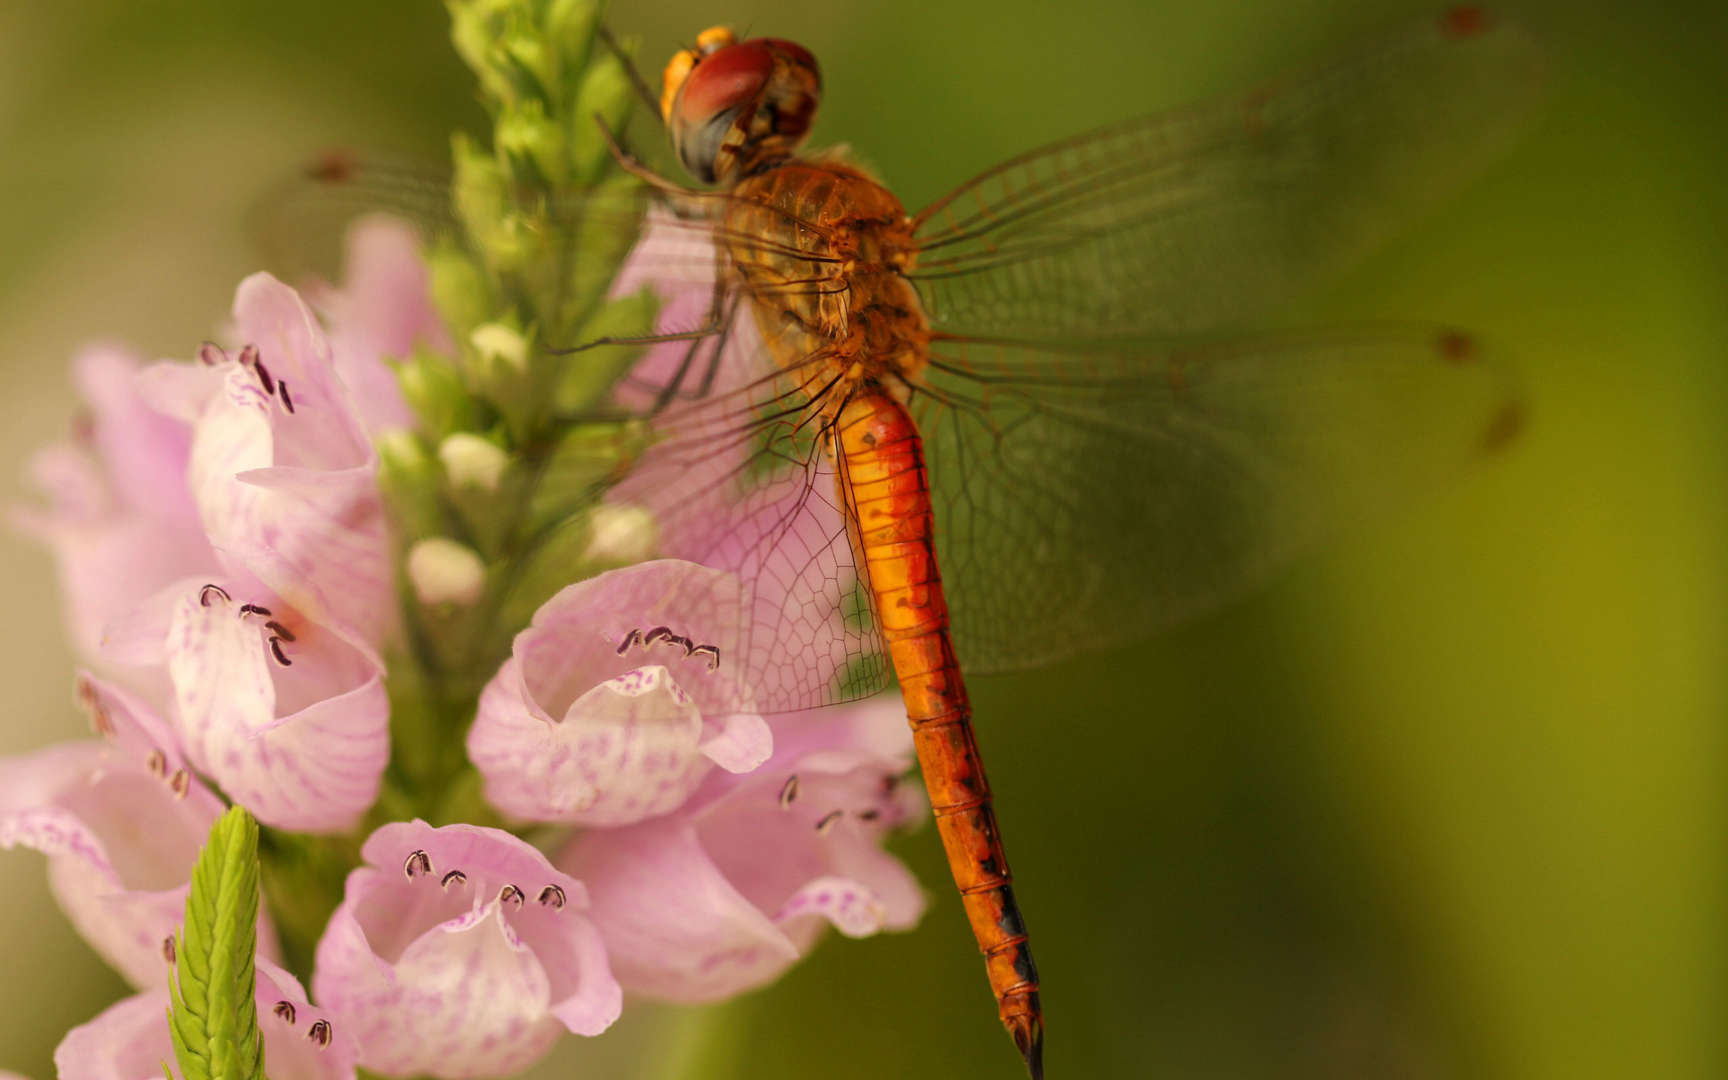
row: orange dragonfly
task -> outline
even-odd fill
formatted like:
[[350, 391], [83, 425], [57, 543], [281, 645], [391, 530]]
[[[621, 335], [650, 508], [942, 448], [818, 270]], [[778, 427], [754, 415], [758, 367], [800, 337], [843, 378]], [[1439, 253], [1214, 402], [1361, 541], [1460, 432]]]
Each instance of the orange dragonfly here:
[[[618, 155], [659, 203], [627, 277], [688, 283], [700, 300], [670, 300], [646, 332], [583, 343], [569, 350], [650, 346], [618, 393], [648, 418], [656, 440], [604, 499], [651, 508], [662, 554], [726, 572], [724, 589], [704, 575], [655, 610], [735, 632], [705, 648], [748, 711], [790, 711], [843, 702], [899, 684], [942, 841], [1005, 1025], [1033, 1078], [1043, 1074], [1040, 988], [971, 718], [963, 676], [1022, 669], [1144, 633], [1232, 598], [1340, 524], [1405, 500], [1507, 445], [1520, 427], [1520, 404], [1508, 377], [1459, 331], [1406, 326], [1248, 335], [1242, 332], [1476, 174], [1517, 133], [1538, 99], [1540, 52], [1517, 26], [1462, 7], [1400, 29], [1336, 64], [1209, 106], [1130, 121], [1028, 152], [986, 171], [915, 214], [843, 154], [799, 155], [821, 92], [816, 58], [794, 43], [709, 29], [667, 65], [659, 108], [679, 159], [707, 188], [687, 190]], [[605, 214], [598, 199], [573, 212]]]

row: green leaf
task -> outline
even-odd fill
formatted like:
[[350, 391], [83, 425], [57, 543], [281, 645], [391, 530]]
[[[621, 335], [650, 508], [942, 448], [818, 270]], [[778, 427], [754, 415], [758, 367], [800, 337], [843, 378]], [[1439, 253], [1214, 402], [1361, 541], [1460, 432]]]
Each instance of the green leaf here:
[[169, 1018], [171, 1038], [184, 1080], [264, 1080], [263, 1053], [254, 998], [254, 954], [259, 896], [258, 824], [243, 808], [233, 807], [216, 822], [194, 868], [170, 986]]

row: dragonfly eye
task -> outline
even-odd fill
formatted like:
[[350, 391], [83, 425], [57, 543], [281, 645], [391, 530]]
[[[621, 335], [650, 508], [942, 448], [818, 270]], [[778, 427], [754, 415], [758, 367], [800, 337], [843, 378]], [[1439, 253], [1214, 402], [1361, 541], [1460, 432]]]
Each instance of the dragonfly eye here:
[[820, 74], [814, 56], [798, 44], [778, 39], [753, 39], [736, 43], [729, 32], [716, 28], [698, 38], [698, 48], [683, 50], [674, 56], [665, 70], [662, 107], [676, 151], [690, 172], [707, 183], [731, 181], [757, 171], [791, 155], [808, 135], [820, 94]]

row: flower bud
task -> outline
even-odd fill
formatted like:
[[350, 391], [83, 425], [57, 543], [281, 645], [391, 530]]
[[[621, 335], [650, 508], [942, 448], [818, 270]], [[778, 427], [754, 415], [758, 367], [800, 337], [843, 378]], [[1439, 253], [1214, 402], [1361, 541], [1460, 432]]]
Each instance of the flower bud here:
[[464, 338], [496, 308], [483, 272], [468, 255], [452, 242], [447, 240], [438, 244], [427, 256], [431, 295], [440, 315], [456, 338]]
[[602, 504], [594, 508], [589, 521], [589, 539], [583, 557], [586, 562], [616, 566], [623, 566], [648, 560], [655, 554], [659, 541], [658, 526], [652, 514], [644, 508], [633, 504]]
[[626, 120], [635, 101], [634, 89], [623, 64], [616, 55], [606, 52], [595, 56], [582, 77], [569, 117], [570, 129], [570, 157], [574, 182], [579, 185], [592, 185], [603, 175], [611, 159], [611, 150], [598, 129], [596, 117], [609, 131], [617, 132]]
[[484, 590], [486, 571], [480, 556], [471, 548], [445, 537], [429, 537], [414, 543], [407, 554], [407, 574], [420, 604], [430, 607], [445, 605], [468, 606], [478, 600]]
[[419, 420], [419, 426], [430, 439], [437, 440], [449, 433], [471, 427], [473, 405], [456, 363], [450, 358], [424, 348], [417, 348], [412, 356], [396, 365], [395, 374], [404, 399]]
[[505, 106], [496, 121], [495, 140], [498, 152], [518, 184], [539, 188], [561, 185], [569, 179], [569, 161], [564, 130], [548, 117], [543, 102], [529, 99], [514, 106]]
[[380, 433], [375, 440], [379, 461], [379, 485], [397, 530], [401, 535], [422, 535], [437, 531], [443, 524], [439, 498], [441, 479], [437, 465], [415, 433], [405, 429], [392, 429]]
[[505, 450], [477, 435], [459, 432], [445, 439], [439, 446], [438, 455], [454, 488], [496, 492], [511, 460]]

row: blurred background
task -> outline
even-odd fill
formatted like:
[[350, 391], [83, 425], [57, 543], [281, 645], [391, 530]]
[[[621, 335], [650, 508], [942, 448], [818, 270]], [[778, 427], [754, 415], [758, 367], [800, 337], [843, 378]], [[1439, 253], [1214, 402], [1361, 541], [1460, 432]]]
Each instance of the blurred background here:
[[[1132, 1077], [1688, 1078], [1725, 1076], [1724, 721], [1728, 719], [1728, 453], [1728, 152], [1722, 126], [1728, 17], [1722, 5], [1538, 1], [1519, 9], [1550, 41], [1553, 95], [1543, 124], [1488, 177], [1303, 311], [1313, 319], [1428, 318], [1479, 329], [1525, 373], [1534, 420], [1516, 450], [1415, 511], [1355, 534], [1242, 605], [1173, 632], [1049, 671], [976, 683], [978, 720], [1047, 990], [1049, 1075], [1057, 1080]], [[10, 413], [0, 432], [0, 495], [16, 503], [26, 453], [63, 433], [74, 408], [65, 360], [85, 340], [122, 339], [149, 355], [186, 355], [225, 316], [235, 283], [258, 264], [244, 212], [309, 153], [338, 143], [442, 160], [451, 127], [484, 130], [466, 75], [448, 48], [442, 5], [410, 1], [261, 3], [8, 0], [0, 10], [0, 382]], [[642, 37], [651, 74], [678, 40], [717, 20], [804, 42], [823, 59], [828, 93], [817, 142], [849, 141], [915, 206], [999, 158], [1097, 123], [1248, 86], [1427, 5], [1359, 0], [1195, 4], [882, 1], [854, 5], [653, 0], [615, 6], [617, 28]], [[697, 1078], [1017, 1077], [932, 831], [896, 842], [930, 888], [933, 906], [918, 932], [860, 943], [831, 940], [775, 987], [714, 1010], [629, 1010], [621, 1029], [590, 1045], [570, 1039], [538, 1075]], [[0, 1067], [47, 1080], [58, 1039], [125, 991], [55, 912], [36, 854], [0, 852]], [[0, 668], [8, 699], [0, 753], [80, 736], [48, 557], [25, 540], [2, 536]]]

